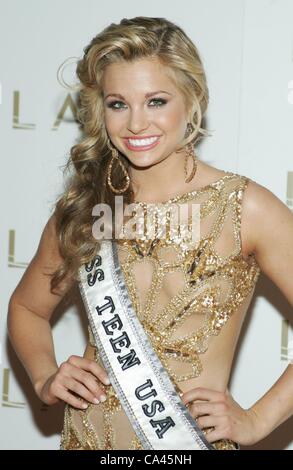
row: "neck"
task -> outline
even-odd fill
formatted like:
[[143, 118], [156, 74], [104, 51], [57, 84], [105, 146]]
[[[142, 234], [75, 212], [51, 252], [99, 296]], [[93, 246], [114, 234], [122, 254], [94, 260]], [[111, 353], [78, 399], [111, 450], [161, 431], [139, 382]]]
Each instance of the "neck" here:
[[[194, 185], [194, 180], [197, 175], [197, 171], [194, 177], [189, 183], [185, 183], [185, 173], [184, 169], [185, 161], [185, 151], [181, 152], [176, 154], [175, 152], [163, 160], [153, 165], [147, 167], [141, 168], [131, 165], [129, 168], [129, 172], [133, 188], [135, 201], [152, 202], [158, 202], [166, 200], [182, 192], [191, 190]], [[187, 163], [187, 175], [190, 174], [193, 164], [189, 156]]]

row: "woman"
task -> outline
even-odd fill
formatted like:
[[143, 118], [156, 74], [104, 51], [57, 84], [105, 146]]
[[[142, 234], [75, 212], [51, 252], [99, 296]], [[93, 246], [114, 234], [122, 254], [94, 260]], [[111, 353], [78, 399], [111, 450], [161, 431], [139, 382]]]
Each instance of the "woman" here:
[[[291, 415], [293, 406], [293, 373], [290, 365], [272, 388], [247, 410], [234, 401], [227, 388], [236, 343], [261, 270], [268, 275], [293, 305], [293, 218], [289, 209], [267, 189], [244, 176], [214, 168], [198, 160], [193, 147], [208, 132], [200, 126], [208, 104], [208, 89], [202, 63], [197, 49], [181, 28], [163, 18], [137, 17], [112, 24], [92, 39], [77, 67], [81, 101], [79, 116], [84, 132], [84, 139], [72, 148], [69, 164], [73, 164], [73, 173], [44, 230], [36, 253], [10, 300], [8, 326], [11, 341], [29, 375], [39, 398], [49, 406], [63, 400], [66, 404], [60, 449], [130, 449], [157, 448], [238, 449], [240, 445], [251, 445], [262, 439]], [[49, 321], [56, 305], [78, 280], [89, 319], [89, 342], [83, 357], [73, 355], [59, 366], [56, 361]], [[124, 211], [119, 229], [106, 243], [101, 234], [114, 219], [117, 196], [123, 197], [123, 210], [135, 202], [142, 221], [146, 214], [155, 214], [153, 236], [121, 236], [133, 213]], [[181, 231], [174, 234], [169, 227], [163, 238], [156, 225], [166, 216], [166, 208], [178, 207], [178, 203], [187, 206]], [[196, 241], [190, 239], [190, 211], [193, 204], [200, 207], [200, 235]], [[102, 229], [92, 212], [94, 206], [101, 203], [111, 209]], [[108, 305], [98, 303], [107, 298]], [[143, 401], [154, 397], [152, 402]]]

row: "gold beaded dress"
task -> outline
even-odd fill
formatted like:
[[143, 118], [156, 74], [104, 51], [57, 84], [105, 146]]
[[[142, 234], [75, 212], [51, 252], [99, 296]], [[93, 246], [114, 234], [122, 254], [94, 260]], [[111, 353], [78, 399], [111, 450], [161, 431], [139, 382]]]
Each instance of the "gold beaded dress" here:
[[[179, 396], [192, 388], [199, 386], [224, 391], [228, 382], [235, 347], [244, 317], [251, 300], [260, 271], [253, 254], [247, 259], [243, 257], [240, 231], [241, 225], [242, 196], [249, 181], [248, 177], [226, 171], [223, 177], [206, 186], [172, 198], [159, 206], [176, 203], [200, 204], [200, 235], [195, 242], [183, 231], [178, 235], [150, 240], [138, 239], [116, 239], [119, 261], [130, 298], [136, 313], [154, 349], [172, 381]], [[107, 386], [99, 382], [107, 397], [106, 401], [95, 404], [89, 403], [87, 410], [79, 410], [66, 403], [60, 445], [60, 450], [143, 450], [142, 445], [135, 433], [111, 384]], [[103, 366], [89, 326], [89, 339], [85, 357], [91, 358]], [[216, 450], [233, 450], [239, 448], [238, 444], [225, 438], [213, 443]], [[229, 359], [222, 353], [223, 344], [230, 350]], [[202, 431], [207, 434], [212, 428], [207, 428]]]

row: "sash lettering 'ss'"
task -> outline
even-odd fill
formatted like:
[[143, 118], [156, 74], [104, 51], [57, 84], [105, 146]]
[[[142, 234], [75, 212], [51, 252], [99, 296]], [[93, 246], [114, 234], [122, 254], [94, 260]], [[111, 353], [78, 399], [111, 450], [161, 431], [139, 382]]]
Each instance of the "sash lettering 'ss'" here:
[[181, 400], [174, 387], [165, 368], [163, 367], [134, 311], [125, 283], [119, 262], [116, 242], [112, 240], [102, 240], [100, 250], [93, 260], [80, 268], [79, 273], [79, 287], [86, 309], [93, 335], [104, 366], [109, 376], [112, 385], [144, 449], [165, 450], [211, 450], [215, 449], [206, 439], [204, 434]]

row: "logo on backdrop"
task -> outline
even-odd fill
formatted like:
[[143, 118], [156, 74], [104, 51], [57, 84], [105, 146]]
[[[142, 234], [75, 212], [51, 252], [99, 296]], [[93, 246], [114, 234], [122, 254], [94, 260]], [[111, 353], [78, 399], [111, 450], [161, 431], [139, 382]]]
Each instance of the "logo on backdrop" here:
[[[76, 104], [71, 95], [72, 94], [67, 94], [67, 95], [57, 114], [55, 121], [52, 126], [51, 130], [58, 130], [60, 123], [65, 121], [65, 113], [68, 108], [70, 109], [74, 117], [74, 121], [78, 122], [77, 117], [77, 113], [78, 109]], [[20, 91], [14, 91], [13, 96], [13, 128], [20, 129], [33, 130], [36, 128], [36, 124], [32, 123], [28, 123], [20, 122]], [[1, 94], [1, 88], [0, 91]]]

